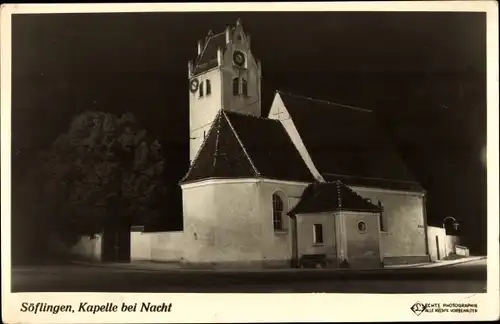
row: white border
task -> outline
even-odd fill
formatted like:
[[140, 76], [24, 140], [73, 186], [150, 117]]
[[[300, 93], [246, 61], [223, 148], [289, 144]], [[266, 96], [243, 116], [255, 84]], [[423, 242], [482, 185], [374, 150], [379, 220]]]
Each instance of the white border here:
[[[2, 5], [0, 21], [1, 40], [1, 146], [2, 154], [1, 167], [2, 219], [2, 317], [5, 322], [42, 323], [68, 323], [117, 322], [131, 323], [148, 322], [266, 322], [367, 321], [371, 322], [386, 321], [467, 321], [494, 320], [499, 318], [499, 259], [498, 230], [499, 226], [498, 185], [498, 10], [496, 1], [413, 1], [405, 2], [293, 3], [268, 3], [152, 4], [90, 4]], [[466, 11], [487, 12], [487, 94], [488, 110], [487, 114], [488, 216], [488, 293], [480, 294], [368, 295], [338, 294], [139, 294], [44, 293], [36, 294], [10, 294], [10, 179], [10, 127], [11, 87], [10, 83], [11, 69], [11, 14], [34, 13], [133, 12], [194, 11], [319, 11]], [[172, 313], [105, 313], [97, 315], [83, 313], [75, 314], [65, 313], [57, 315], [20, 313], [19, 308], [21, 301], [32, 302], [52, 302], [77, 304], [81, 301], [104, 302], [173, 302]], [[408, 308], [417, 301], [432, 303], [457, 302], [479, 303], [478, 313], [445, 314], [427, 313], [417, 317]]]

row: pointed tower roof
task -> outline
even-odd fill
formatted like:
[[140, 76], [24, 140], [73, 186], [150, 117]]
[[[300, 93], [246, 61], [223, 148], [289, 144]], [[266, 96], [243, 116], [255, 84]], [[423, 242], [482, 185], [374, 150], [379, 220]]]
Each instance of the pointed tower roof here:
[[[237, 28], [243, 28], [242, 26], [241, 19], [237, 18], [236, 25], [227, 26], [225, 31], [218, 33], [213, 33], [210, 29], [203, 43], [202, 49], [200, 53], [194, 62], [194, 74], [198, 74], [213, 68], [218, 65], [217, 54], [219, 47], [223, 53], [227, 50], [228, 39], [232, 39], [234, 33]], [[244, 34], [249, 37], [246, 33]]]
[[217, 66], [218, 63], [217, 58], [217, 52], [220, 47], [223, 52], [226, 48], [226, 39], [225, 32], [221, 32], [221, 33], [209, 35], [206, 40], [204, 44], [203, 48], [201, 52], [198, 56], [195, 62], [194, 67], [194, 75], [208, 70]]

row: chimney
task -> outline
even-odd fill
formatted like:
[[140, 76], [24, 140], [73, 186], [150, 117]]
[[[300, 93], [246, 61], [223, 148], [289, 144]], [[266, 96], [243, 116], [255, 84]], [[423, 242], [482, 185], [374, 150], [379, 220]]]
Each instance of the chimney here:
[[222, 64], [223, 57], [221, 48], [219, 46], [217, 49], [217, 57], [218, 65], [221, 66]]
[[231, 37], [230, 26], [227, 26], [225, 32], [226, 40], [226, 44], [229, 44], [230, 42]]
[[203, 44], [201, 40], [198, 40], [198, 55], [200, 55], [202, 51], [203, 47]]
[[188, 61], [188, 76], [191, 77], [192, 77], [193, 73], [193, 61], [189, 60], [191, 61]]

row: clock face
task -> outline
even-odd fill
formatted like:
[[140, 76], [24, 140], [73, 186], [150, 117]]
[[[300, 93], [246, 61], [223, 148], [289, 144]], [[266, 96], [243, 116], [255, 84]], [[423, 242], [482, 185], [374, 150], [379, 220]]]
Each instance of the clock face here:
[[235, 51], [233, 55], [233, 60], [235, 64], [239, 66], [243, 66], [245, 63], [245, 58], [244, 54], [240, 51]]
[[198, 79], [193, 79], [192, 81], [191, 79], [190, 86], [190, 90], [193, 94], [194, 93], [198, 90], [199, 84], [199, 83]]

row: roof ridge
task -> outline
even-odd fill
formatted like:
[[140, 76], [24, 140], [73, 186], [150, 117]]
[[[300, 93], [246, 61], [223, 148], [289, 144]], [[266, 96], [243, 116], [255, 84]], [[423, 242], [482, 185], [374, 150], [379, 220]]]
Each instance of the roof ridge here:
[[265, 117], [259, 116], [257, 116], [240, 112], [228, 110], [225, 110], [225, 113], [234, 114], [242, 116], [246, 116], [251, 117], [257, 119], [265, 120], [268, 121], [268, 120], [271, 121], [275, 122], [275, 121], [279, 122], [279, 120], [277, 120]]
[[[336, 180], [337, 185], [339, 192], [339, 196], [340, 194], [340, 186], [341, 186], [346, 189], [351, 193], [355, 195], [359, 198], [376, 207], [378, 207], [369, 200], [369, 199], [362, 196], [354, 190], [340, 180]], [[340, 202], [340, 197], [339, 200]]]
[[281, 90], [277, 90], [278, 93], [301, 99], [327, 104], [340, 107], [347, 108], [358, 111], [367, 112], [372, 112], [374, 111], [364, 108], [362, 108], [354, 106], [346, 105], [341, 103], [320, 99], [314, 98], [302, 95], [293, 94], [288, 92], [285, 92]]
[[338, 174], [326, 172], [323, 173], [323, 174], [331, 176], [349, 178], [358, 178], [363, 179], [378, 180], [394, 182], [406, 183], [419, 184], [417, 181], [402, 180], [398, 179], [381, 178], [377, 177], [357, 176], [346, 175], [342, 174]]
[[246, 156], [252, 167], [252, 168], [257, 176], [260, 176], [260, 174], [251, 158], [246, 149], [243, 143], [239, 137], [234, 127], [231, 122], [229, 117], [226, 115], [226, 111], [222, 110], [221, 110], [229, 125], [238, 142], [243, 150], [243, 151]]
[[221, 33], [213, 34], [211, 35], [206, 38], [204, 43], [203, 48], [199, 55], [198, 56], [195, 64], [193, 65], [196, 66], [199, 64], [199, 63], [204, 54], [206, 49], [208, 46], [208, 44], [212, 39], [213, 38], [225, 33], [226, 32], [219, 32]]

